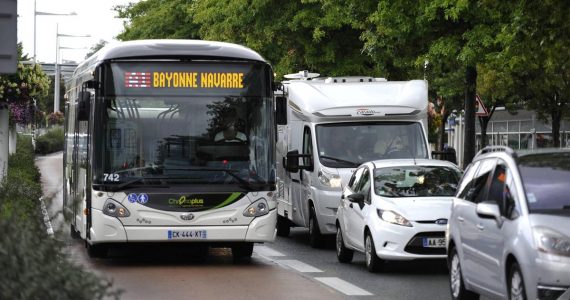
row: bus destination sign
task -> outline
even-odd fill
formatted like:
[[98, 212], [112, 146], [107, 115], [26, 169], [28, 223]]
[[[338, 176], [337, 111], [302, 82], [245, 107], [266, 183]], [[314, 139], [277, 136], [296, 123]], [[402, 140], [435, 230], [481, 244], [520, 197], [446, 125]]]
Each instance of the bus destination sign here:
[[156, 71], [154, 72], [124, 72], [124, 80], [125, 88], [187, 88], [240, 89], [244, 88], [244, 72], [164, 72]]

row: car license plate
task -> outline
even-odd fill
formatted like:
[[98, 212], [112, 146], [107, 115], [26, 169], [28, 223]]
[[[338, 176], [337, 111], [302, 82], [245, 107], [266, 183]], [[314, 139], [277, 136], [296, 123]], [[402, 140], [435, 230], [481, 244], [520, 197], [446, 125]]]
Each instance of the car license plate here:
[[423, 238], [423, 247], [430, 248], [445, 248], [446, 241], [445, 238]]
[[168, 239], [206, 239], [207, 237], [207, 231], [205, 230], [188, 230], [184, 231], [172, 230], [168, 230]]

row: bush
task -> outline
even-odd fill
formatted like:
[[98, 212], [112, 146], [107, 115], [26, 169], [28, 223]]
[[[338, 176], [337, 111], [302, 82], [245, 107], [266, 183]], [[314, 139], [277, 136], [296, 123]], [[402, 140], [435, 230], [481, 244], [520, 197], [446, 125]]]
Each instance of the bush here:
[[47, 235], [38, 200], [41, 195], [40, 173], [34, 163], [31, 139], [19, 137], [16, 154], [10, 156], [8, 164], [8, 172], [0, 186], [0, 299], [100, 299], [112, 297], [118, 298], [118, 292], [111, 290], [111, 284], [84, 270], [67, 259], [62, 243]]
[[36, 148], [35, 153], [43, 155], [60, 151], [63, 151], [64, 143], [64, 132], [63, 128], [59, 127], [55, 127], [47, 132], [47, 133], [37, 138], [36, 143]]

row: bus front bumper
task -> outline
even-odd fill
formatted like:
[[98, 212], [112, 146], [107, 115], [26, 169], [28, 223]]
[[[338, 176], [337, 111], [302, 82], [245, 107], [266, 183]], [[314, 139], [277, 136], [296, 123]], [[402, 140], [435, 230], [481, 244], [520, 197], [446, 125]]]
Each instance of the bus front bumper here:
[[107, 243], [144, 242], [274, 242], [276, 235], [277, 210], [273, 209], [266, 215], [254, 218], [249, 225], [197, 226], [123, 226], [119, 219], [105, 215], [100, 210], [92, 209], [94, 219], [101, 221], [94, 223], [90, 230], [91, 237], [89, 241], [90, 244]]

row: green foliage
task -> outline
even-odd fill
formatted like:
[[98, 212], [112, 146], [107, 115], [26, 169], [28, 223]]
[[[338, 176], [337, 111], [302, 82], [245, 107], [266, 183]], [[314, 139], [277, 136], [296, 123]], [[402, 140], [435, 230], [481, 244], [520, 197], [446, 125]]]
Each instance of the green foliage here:
[[0, 75], [0, 102], [5, 102], [28, 106], [33, 105], [33, 99], [45, 100], [50, 86], [50, 78], [44, 73], [39, 64], [35, 65], [31, 64], [23, 64], [22, 61], [26, 61], [30, 59], [22, 53], [22, 45], [18, 44], [19, 60], [16, 73], [11, 75]]
[[89, 58], [91, 56], [101, 49], [105, 46], [107, 45], [107, 41], [103, 40], [99, 40], [96, 44], [91, 47], [85, 57], [85, 59]]
[[118, 292], [111, 290], [111, 284], [86, 271], [68, 260], [63, 251], [63, 244], [47, 235], [40, 210], [38, 198], [42, 195], [40, 181], [40, 172], [34, 164], [33, 148], [31, 138], [18, 136], [17, 152], [9, 157], [8, 174], [0, 185], [0, 243], [0, 268], [2, 276], [0, 283], [0, 299], [100, 299], [113, 297], [118, 298]]
[[124, 23], [125, 30], [116, 37], [120, 40], [151, 39], [199, 39], [198, 26], [193, 23], [193, 6], [196, 1], [190, 0], [171, 0], [167, 1], [159, 0], [148, 0], [115, 7], [119, 18], [125, 18], [130, 21]]
[[50, 129], [47, 133], [41, 136], [36, 139], [36, 146], [35, 153], [43, 155], [60, 151], [63, 151], [64, 143], [64, 131], [62, 127], [55, 127]]

